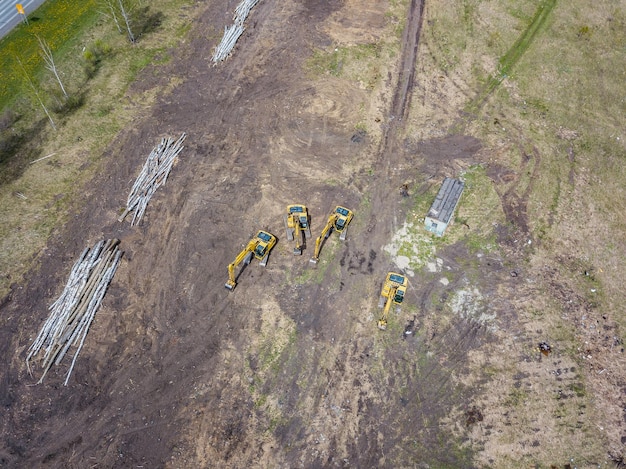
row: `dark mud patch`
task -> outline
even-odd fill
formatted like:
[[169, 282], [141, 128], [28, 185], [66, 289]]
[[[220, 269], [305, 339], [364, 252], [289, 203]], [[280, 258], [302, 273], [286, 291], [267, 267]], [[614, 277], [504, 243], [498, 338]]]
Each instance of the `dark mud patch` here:
[[420, 168], [421, 172], [430, 176], [438, 177], [451, 176], [457, 176], [459, 171], [463, 168], [477, 162], [476, 158], [482, 148], [482, 144], [480, 140], [474, 137], [465, 135], [449, 135], [444, 137], [418, 141], [405, 141], [405, 148], [408, 154], [414, 154], [417, 159], [421, 161]]

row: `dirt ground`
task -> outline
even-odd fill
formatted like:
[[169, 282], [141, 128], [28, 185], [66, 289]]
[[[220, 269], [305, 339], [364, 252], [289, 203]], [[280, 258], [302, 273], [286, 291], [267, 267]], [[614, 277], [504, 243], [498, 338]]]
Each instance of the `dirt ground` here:
[[[396, 318], [400, 326], [381, 335], [374, 322], [380, 282], [393, 263], [383, 251], [411, 207], [399, 191], [403, 183], [423, 180], [421, 173], [439, 179], [485, 158], [479, 139], [456, 133], [418, 142], [407, 139], [403, 128], [416, 83], [415, 74], [425, 1], [412, 0], [400, 61], [375, 94], [329, 75], [318, 79], [307, 75], [304, 63], [315, 48], [372, 42], [386, 27], [386, 2], [304, 0], [299, 2], [259, 2], [233, 56], [220, 66], [210, 67], [211, 45], [206, 41], [228, 22], [236, 3], [199, 2], [199, 14], [186, 42], [172, 53], [173, 60], [156, 74], [148, 70], [127, 94], [131, 102], [176, 76], [181, 82], [109, 146], [104, 171], [85, 188], [88, 204], [55, 233], [26, 285], [16, 287], [1, 309], [0, 356], [6, 365], [0, 374], [1, 424], [0, 466], [15, 467], [517, 467], [501, 461], [546, 445], [558, 446], [552, 420], [542, 415], [528, 422], [514, 408], [531, 394], [530, 386], [560, 387], [564, 399], [577, 399], [581, 369], [558, 351], [548, 357], [535, 350], [543, 334], [518, 314], [535, 300], [539, 282], [576, 318], [601, 316], [585, 298], [576, 298], [549, 265], [528, 265], [525, 247], [529, 232], [524, 196], [517, 193], [513, 173], [493, 163], [489, 169], [509, 223], [496, 228], [501, 255], [480, 255], [460, 242], [437, 252], [439, 271], [417, 273], [411, 282], [408, 313]], [[47, 307], [63, 289], [67, 272], [83, 248], [105, 237], [120, 238], [125, 257], [112, 283], [67, 387], [62, 387], [65, 365], [51, 371], [42, 386], [24, 368], [25, 351], [47, 314]], [[139, 228], [116, 221], [130, 187], [148, 153], [161, 137], [184, 133], [189, 137], [165, 187], [154, 197]], [[310, 241], [301, 257], [293, 256], [282, 225], [283, 210], [290, 203], [305, 203], [311, 212], [313, 236], [317, 236], [330, 209], [339, 204], [355, 209], [355, 217], [344, 243], [330, 237], [315, 268], [308, 261], [313, 247]], [[226, 291], [227, 266], [257, 229], [268, 229], [280, 239], [264, 269], [254, 262], [243, 271], [234, 292]], [[445, 313], [442, 306], [461, 289], [468, 296], [455, 317]], [[517, 402], [488, 400], [503, 385], [520, 391], [507, 397]], [[503, 348], [512, 351], [513, 369], [495, 359]], [[356, 133], [364, 108], [370, 131], [364, 135]], [[570, 460], [557, 451], [553, 467], [566, 467]], [[614, 352], [613, 335], [607, 332], [606, 354]], [[586, 461], [577, 467], [597, 467], [607, 461]], [[593, 426], [593, 416], [583, 416], [581, 427]], [[611, 404], [619, 409], [625, 398], [617, 395]], [[603, 319], [606, 331], [615, 327], [609, 318]], [[611, 429], [625, 425], [618, 417]], [[626, 389], [621, 381], [610, 389]]]

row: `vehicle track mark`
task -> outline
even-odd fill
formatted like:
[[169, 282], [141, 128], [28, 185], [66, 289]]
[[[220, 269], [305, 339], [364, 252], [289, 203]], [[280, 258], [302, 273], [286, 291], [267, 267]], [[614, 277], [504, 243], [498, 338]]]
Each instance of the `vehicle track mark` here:
[[536, 37], [543, 29], [547, 19], [558, 0], [544, 0], [539, 6], [530, 24], [509, 50], [500, 58], [496, 75], [490, 78], [486, 85], [468, 105], [466, 108], [467, 113], [463, 122], [459, 123], [462, 128], [468, 119], [473, 120], [489, 97], [509, 75], [511, 71], [530, 46]]
[[[394, 184], [392, 170], [401, 160], [404, 153], [398, 138], [404, 125], [405, 117], [408, 111], [414, 85], [418, 48], [426, 0], [412, 0], [407, 13], [407, 25], [403, 33], [401, 54], [398, 77], [389, 114], [389, 124], [385, 128], [378, 152], [376, 164], [381, 170], [377, 172], [377, 176], [373, 182], [372, 213], [370, 224], [381, 222], [395, 230], [395, 212], [388, 207], [396, 206], [388, 199], [396, 195], [396, 191], [389, 191], [389, 184]], [[378, 249], [380, 246], [367, 246], [371, 249]]]

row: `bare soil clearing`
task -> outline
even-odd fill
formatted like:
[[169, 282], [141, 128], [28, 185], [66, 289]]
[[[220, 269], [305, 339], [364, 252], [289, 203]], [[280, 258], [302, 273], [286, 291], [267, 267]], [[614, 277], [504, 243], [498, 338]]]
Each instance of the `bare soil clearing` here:
[[[0, 376], [1, 424], [0, 466], [41, 467], [515, 467], [515, 461], [544, 460], [549, 452], [557, 468], [580, 456], [577, 467], [605, 467], [609, 458], [599, 447], [615, 449], [625, 426], [617, 417], [590, 442], [589, 437], [601, 418], [624, 405], [624, 367], [611, 364], [611, 382], [596, 367], [593, 384], [610, 390], [607, 407], [589, 409], [581, 365], [562, 350], [545, 357], [535, 348], [540, 340], [560, 340], [543, 335], [541, 322], [527, 311], [540, 311], [547, 297], [558, 303], [573, 324], [562, 333], [576, 343], [585, 342], [590, 319], [603, 327], [607, 337], [583, 353], [619, 364], [623, 361], [613, 319], [603, 316], [569, 279], [581, 267], [573, 261], [532, 257], [526, 208], [530, 186], [522, 186], [518, 176], [540, 165], [538, 153], [521, 160], [515, 171], [493, 160], [486, 170], [502, 203], [503, 223], [494, 228], [498, 251], [478, 253], [461, 241], [438, 250], [433, 269], [418, 271], [411, 280], [408, 304], [383, 335], [374, 326], [381, 280], [395, 266], [383, 250], [410, 212], [412, 199], [401, 197], [400, 186], [409, 183], [412, 193], [429, 190], [431, 183], [489, 159], [482, 142], [473, 136], [443, 133], [416, 141], [406, 135], [414, 91], [426, 2], [411, 1], [397, 70], [390, 66], [382, 87], [371, 91], [332, 76], [308, 77], [305, 62], [314, 50], [336, 44], [365, 44], [386, 33], [385, 2], [307, 0], [302, 2], [259, 2], [233, 56], [220, 66], [210, 67], [211, 48], [206, 38], [219, 34], [233, 9], [209, 1], [163, 75], [147, 74], [129, 90], [129, 99], [138, 100], [175, 77], [178, 84], [112, 144], [106, 157], [108, 170], [87, 186], [89, 204], [54, 235], [41, 259], [39, 268], [0, 310], [0, 355], [7, 365]], [[52, 370], [43, 386], [33, 386], [24, 366], [24, 352], [65, 280], [64, 275], [85, 245], [105, 237], [121, 238], [125, 256], [91, 330], [68, 387], [61, 386], [65, 369]], [[139, 228], [117, 221], [130, 187], [147, 154], [162, 136], [177, 136], [186, 131], [186, 145], [164, 188], [154, 196]], [[313, 236], [317, 236], [330, 210], [339, 203], [356, 211], [346, 242], [330, 237], [315, 268], [310, 265], [311, 241], [301, 257], [293, 256], [282, 227], [282, 212], [290, 203], [305, 203], [311, 212]], [[254, 263], [244, 270], [233, 293], [225, 290], [226, 267], [258, 228], [268, 230], [279, 238], [265, 270]], [[579, 402], [579, 415], [559, 415], [561, 399]], [[548, 407], [532, 398], [543, 389], [555, 394]], [[353, 139], [364, 116], [372, 130]], [[587, 447], [577, 454], [568, 453], [578, 440]]]

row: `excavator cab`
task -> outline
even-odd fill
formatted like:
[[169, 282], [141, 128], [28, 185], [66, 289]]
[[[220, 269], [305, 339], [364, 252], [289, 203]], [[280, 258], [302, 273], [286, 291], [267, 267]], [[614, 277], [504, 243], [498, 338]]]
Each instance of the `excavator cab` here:
[[399, 274], [389, 273], [388, 278], [388, 282], [392, 284], [405, 287], [396, 289], [395, 294], [393, 298], [394, 303], [401, 304], [403, 301], [406, 290], [407, 278]]
[[308, 211], [305, 205], [290, 205], [287, 207], [288, 213], [289, 213], [296, 218], [302, 230], [306, 230], [309, 229]]
[[[334, 229], [341, 233], [347, 226], [351, 220], [353, 216], [352, 211], [344, 207], [337, 206], [333, 214], [338, 215], [334, 217]], [[345, 239], [345, 235], [343, 239], [341, 240]]]
[[379, 302], [379, 308], [384, 308], [381, 316], [378, 322], [378, 328], [381, 330], [386, 330], [388, 322], [388, 315], [392, 304], [397, 304], [396, 309], [399, 313], [400, 305], [403, 302], [408, 284], [408, 279], [403, 275], [393, 272], [389, 272], [383, 284]]
[[252, 259], [253, 256], [260, 260], [260, 265], [264, 267], [267, 263], [270, 251], [273, 248], [277, 241], [275, 236], [267, 232], [261, 230], [251, 239], [243, 250], [238, 254], [236, 258], [228, 267], [228, 273], [229, 277], [224, 286], [229, 290], [233, 291], [237, 283], [236, 280], [235, 270], [239, 264], [248, 265]]
[[275, 236], [263, 231], [258, 231], [256, 238], [259, 240], [254, 250], [254, 254], [257, 259], [263, 261], [266, 256], [266, 252], [268, 252], [273, 247], [276, 242]]
[[254, 254], [257, 259], [261, 259], [263, 258], [265, 254], [266, 246], [264, 245], [260, 245], [259, 243], [255, 249]]

